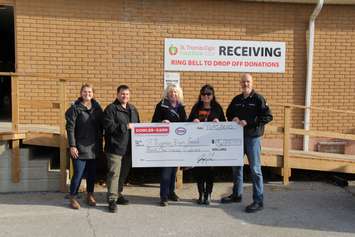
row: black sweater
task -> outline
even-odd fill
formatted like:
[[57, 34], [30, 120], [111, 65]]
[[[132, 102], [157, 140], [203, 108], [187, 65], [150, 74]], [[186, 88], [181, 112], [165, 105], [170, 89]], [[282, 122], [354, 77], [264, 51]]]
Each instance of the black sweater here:
[[244, 98], [243, 94], [238, 95], [234, 97], [227, 110], [226, 114], [228, 121], [232, 121], [234, 117], [238, 117], [240, 120], [244, 120], [248, 123], [244, 128], [244, 136], [254, 137], [258, 137], [264, 135], [264, 125], [272, 121], [273, 117], [270, 109], [268, 106], [264, 97], [253, 90], [248, 97]]
[[68, 138], [69, 146], [78, 148], [79, 154], [79, 159], [95, 159], [98, 154], [102, 151], [102, 137], [103, 133], [102, 124], [103, 112], [101, 107], [97, 101], [92, 100], [92, 105], [91, 109], [87, 109], [78, 99], [65, 113], [66, 121], [66, 127]]
[[161, 122], [164, 120], [168, 120], [171, 122], [186, 122], [187, 118], [187, 117], [184, 106], [182, 105], [178, 105], [177, 109], [175, 110], [167, 99], [163, 99], [163, 100], [159, 102], [156, 106], [154, 114], [152, 120], [152, 122]]
[[[223, 110], [220, 104], [216, 102], [211, 104], [211, 108], [208, 115], [207, 120], [208, 121], [212, 121], [217, 118], [220, 121], [226, 121]], [[203, 109], [203, 102], [199, 101], [193, 106], [188, 119], [190, 122], [197, 118], [198, 120], [199, 118], [199, 111]], [[203, 122], [205, 121], [200, 121]]]

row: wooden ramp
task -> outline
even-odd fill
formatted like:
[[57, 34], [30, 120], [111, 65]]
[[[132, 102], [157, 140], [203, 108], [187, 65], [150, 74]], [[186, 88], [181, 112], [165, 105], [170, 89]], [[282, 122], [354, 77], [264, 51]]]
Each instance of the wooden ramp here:
[[[273, 133], [282, 134], [283, 138], [283, 149], [268, 148], [264, 147], [262, 149], [262, 166], [278, 167], [282, 169], [281, 173], [283, 177], [284, 184], [288, 184], [291, 173], [291, 169], [298, 169], [313, 170], [334, 172], [355, 173], [355, 155], [327, 153], [311, 151], [292, 150], [290, 145], [291, 135], [313, 136], [355, 141], [355, 135], [351, 134], [346, 134], [324, 131], [307, 130], [291, 128], [289, 122], [291, 121], [290, 117], [291, 107], [307, 109], [305, 106], [296, 106], [286, 105], [284, 108], [284, 127], [267, 126], [267, 133]], [[320, 110], [327, 110], [329, 109], [316, 108]], [[354, 112], [344, 111], [343, 112], [348, 112], [352, 114], [355, 114]], [[337, 113], [341, 111], [333, 111]]]

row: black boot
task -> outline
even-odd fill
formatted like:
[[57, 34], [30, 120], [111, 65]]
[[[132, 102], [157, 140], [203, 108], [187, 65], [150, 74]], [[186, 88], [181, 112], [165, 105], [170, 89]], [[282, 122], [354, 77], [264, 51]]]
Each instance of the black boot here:
[[203, 203], [206, 205], [210, 205], [211, 199], [211, 193], [205, 192], [204, 195], [204, 199]]
[[199, 197], [197, 201], [197, 204], [201, 205], [202, 203], [203, 205], [203, 193], [199, 193]]
[[213, 187], [213, 181], [209, 180], [207, 180], [206, 183], [206, 188], [204, 194], [204, 204], [209, 205], [211, 201], [211, 195]]
[[222, 197], [221, 199], [221, 203], [227, 204], [225, 203], [231, 203], [233, 202], [238, 203], [242, 201], [242, 196], [237, 196], [233, 194], [230, 195], [225, 197]]
[[199, 199], [198, 197], [197, 203], [201, 205], [202, 203], [203, 205], [203, 198], [204, 190], [204, 186], [203, 182], [197, 182], [198, 189], [199, 195]]

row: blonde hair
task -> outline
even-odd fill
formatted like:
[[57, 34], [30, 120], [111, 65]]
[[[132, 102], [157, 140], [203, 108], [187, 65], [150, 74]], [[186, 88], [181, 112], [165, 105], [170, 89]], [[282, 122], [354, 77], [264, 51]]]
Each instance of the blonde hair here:
[[168, 99], [168, 96], [169, 92], [173, 90], [176, 91], [177, 95], [178, 102], [183, 105], [184, 105], [183, 92], [180, 86], [173, 84], [168, 84], [164, 91], [163, 96], [164, 99]]

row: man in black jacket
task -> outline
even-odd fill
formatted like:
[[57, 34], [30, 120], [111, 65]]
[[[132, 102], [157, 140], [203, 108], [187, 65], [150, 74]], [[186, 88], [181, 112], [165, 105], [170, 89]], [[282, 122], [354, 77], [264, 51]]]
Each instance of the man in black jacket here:
[[[246, 212], [250, 213], [258, 211], [263, 209], [263, 178], [261, 168], [260, 156], [261, 144], [261, 137], [264, 133], [264, 125], [273, 120], [273, 117], [264, 97], [253, 90], [253, 82], [251, 74], [244, 74], [241, 79], [240, 84], [242, 89], [242, 93], [234, 97], [227, 110], [226, 114], [228, 121], [234, 121], [244, 128], [244, 152], [247, 156], [249, 163], [252, 178], [253, 188], [253, 203], [246, 207]], [[241, 202], [243, 189], [243, 169], [242, 165], [237, 167], [233, 167], [233, 175], [234, 179], [233, 192], [230, 196], [221, 199], [221, 203], [237, 202]]]
[[124, 85], [120, 85], [117, 89], [117, 97], [115, 101], [106, 107], [104, 113], [103, 126], [105, 130], [105, 150], [108, 162], [107, 186], [108, 186], [107, 198], [109, 205], [109, 212], [116, 212], [117, 208], [117, 204], [126, 205], [129, 201], [122, 196], [123, 187], [124, 183], [127, 178], [132, 163], [131, 156], [131, 129], [132, 127], [131, 123], [139, 123], [139, 115], [137, 110], [133, 105], [129, 103], [130, 91], [128, 86]]

